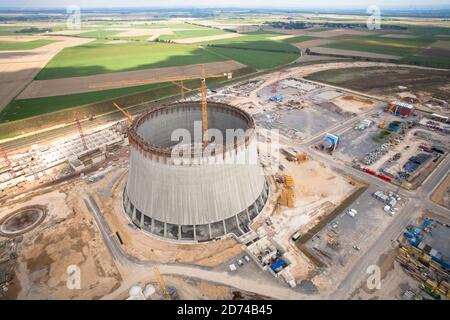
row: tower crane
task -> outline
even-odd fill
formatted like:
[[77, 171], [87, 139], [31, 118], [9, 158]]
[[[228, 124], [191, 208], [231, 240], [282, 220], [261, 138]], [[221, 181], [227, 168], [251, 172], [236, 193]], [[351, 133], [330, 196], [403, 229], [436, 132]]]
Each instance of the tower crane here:
[[121, 112], [127, 117], [128, 127], [130, 127], [132, 123], [132, 117], [130, 113], [124, 109], [120, 107], [117, 103], [113, 102], [113, 105]]
[[84, 134], [82, 129], [81, 124], [78, 118], [75, 119], [75, 120], [80, 136], [80, 138], [82, 142], [83, 146], [85, 150], [89, 150], [88, 149], [85, 139]]
[[[89, 86], [92, 88], [105, 88], [117, 86], [146, 84], [152, 82], [152, 83], [161, 82], [171, 82], [180, 87], [180, 94], [182, 99], [184, 99], [185, 91], [194, 91], [184, 86], [183, 81], [199, 79], [201, 80], [201, 100], [202, 122], [203, 143], [205, 147], [208, 141], [207, 132], [208, 127], [207, 104], [207, 94], [206, 79], [211, 78], [218, 78], [225, 77], [228, 79], [232, 79], [232, 73], [214, 74], [206, 74], [205, 65], [201, 64], [200, 75], [182, 76], [162, 77], [149, 79], [139, 80], [122, 81], [101, 83]], [[127, 117], [129, 126], [131, 125], [131, 115], [125, 110], [114, 103], [114, 106]]]
[[15, 171], [9, 158], [7, 152], [0, 148], [0, 154], [4, 159], [7, 165], [12, 176], [14, 177], [16, 176]]

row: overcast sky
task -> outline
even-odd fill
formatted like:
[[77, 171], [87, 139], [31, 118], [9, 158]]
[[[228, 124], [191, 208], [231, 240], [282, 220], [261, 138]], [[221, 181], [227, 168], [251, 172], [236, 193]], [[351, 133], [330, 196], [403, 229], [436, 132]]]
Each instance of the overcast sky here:
[[370, 5], [377, 5], [381, 7], [424, 7], [449, 4], [449, 0], [339, 0], [315, 0], [311, 1], [297, 0], [196, 0], [0, 0], [0, 7], [66, 7], [72, 5], [77, 5], [81, 7], [128, 7], [132, 6], [149, 7], [178, 7], [182, 6], [203, 7], [287, 7], [307, 8], [318, 7], [343, 8], [341, 9], [360, 7], [358, 8], [366, 7]]

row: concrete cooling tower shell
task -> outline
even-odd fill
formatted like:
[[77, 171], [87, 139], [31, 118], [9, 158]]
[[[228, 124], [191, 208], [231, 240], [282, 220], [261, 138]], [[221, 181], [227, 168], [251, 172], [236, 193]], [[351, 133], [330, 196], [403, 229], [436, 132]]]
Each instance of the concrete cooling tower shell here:
[[[253, 119], [245, 112], [237, 108], [221, 103], [208, 102], [208, 122], [210, 128], [216, 128], [225, 138], [230, 129], [236, 129], [234, 139], [226, 139], [224, 144], [210, 138], [208, 156], [197, 157], [202, 154], [201, 133], [201, 102], [185, 102], [156, 108], [135, 120], [129, 131], [130, 151], [130, 168], [123, 199], [125, 212], [138, 228], [164, 238], [186, 241], [207, 241], [232, 233], [239, 236], [249, 231], [249, 225], [265, 206], [269, 193], [269, 187], [258, 160], [256, 149], [257, 143]], [[174, 131], [181, 128], [192, 137], [185, 143], [179, 144], [178, 137], [173, 142], [171, 137]], [[172, 156], [178, 145], [189, 146], [182, 152], [175, 153], [181, 157]]]

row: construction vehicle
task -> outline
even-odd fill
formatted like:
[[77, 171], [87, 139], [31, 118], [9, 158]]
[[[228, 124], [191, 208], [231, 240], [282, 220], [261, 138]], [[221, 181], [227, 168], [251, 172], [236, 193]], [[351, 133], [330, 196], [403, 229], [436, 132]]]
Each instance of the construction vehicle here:
[[165, 282], [158, 268], [159, 267], [154, 267], [153, 269], [156, 276], [158, 280], [159, 284], [160, 287], [163, 292], [164, 296], [165, 296], [166, 300], [170, 300], [172, 299], [165, 284]]
[[308, 159], [306, 153], [304, 152], [299, 152], [297, 155], [296, 159], [298, 163], [304, 162]]
[[300, 231], [297, 231], [291, 238], [294, 242], [300, 239], [302, 235], [301, 235]]
[[383, 129], [386, 127], [387, 121], [389, 116], [389, 112], [390, 112], [388, 108], [385, 112], [385, 117], [384, 115], [383, 119], [378, 126], [378, 128]]

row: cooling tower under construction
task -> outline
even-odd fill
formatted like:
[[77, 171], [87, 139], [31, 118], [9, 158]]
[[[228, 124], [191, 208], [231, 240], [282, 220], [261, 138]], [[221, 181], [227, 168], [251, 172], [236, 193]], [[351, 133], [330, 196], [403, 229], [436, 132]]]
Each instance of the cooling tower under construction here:
[[[261, 211], [265, 205], [269, 194], [269, 187], [258, 160], [256, 149], [257, 139], [253, 120], [246, 112], [226, 104], [208, 102], [208, 127], [217, 129], [218, 135], [208, 134], [209, 142], [205, 150], [201, 141], [201, 102], [186, 102], [156, 108], [136, 119], [129, 130], [130, 152], [130, 165], [128, 179], [124, 193], [123, 202], [126, 214], [138, 228], [164, 238], [187, 241], [207, 241], [232, 233], [239, 236], [249, 231], [249, 224]], [[227, 138], [231, 130], [235, 132], [232, 139]], [[221, 135], [225, 142], [212, 138]], [[180, 136], [189, 136], [182, 143]], [[200, 139], [197, 138], [200, 124]]]

